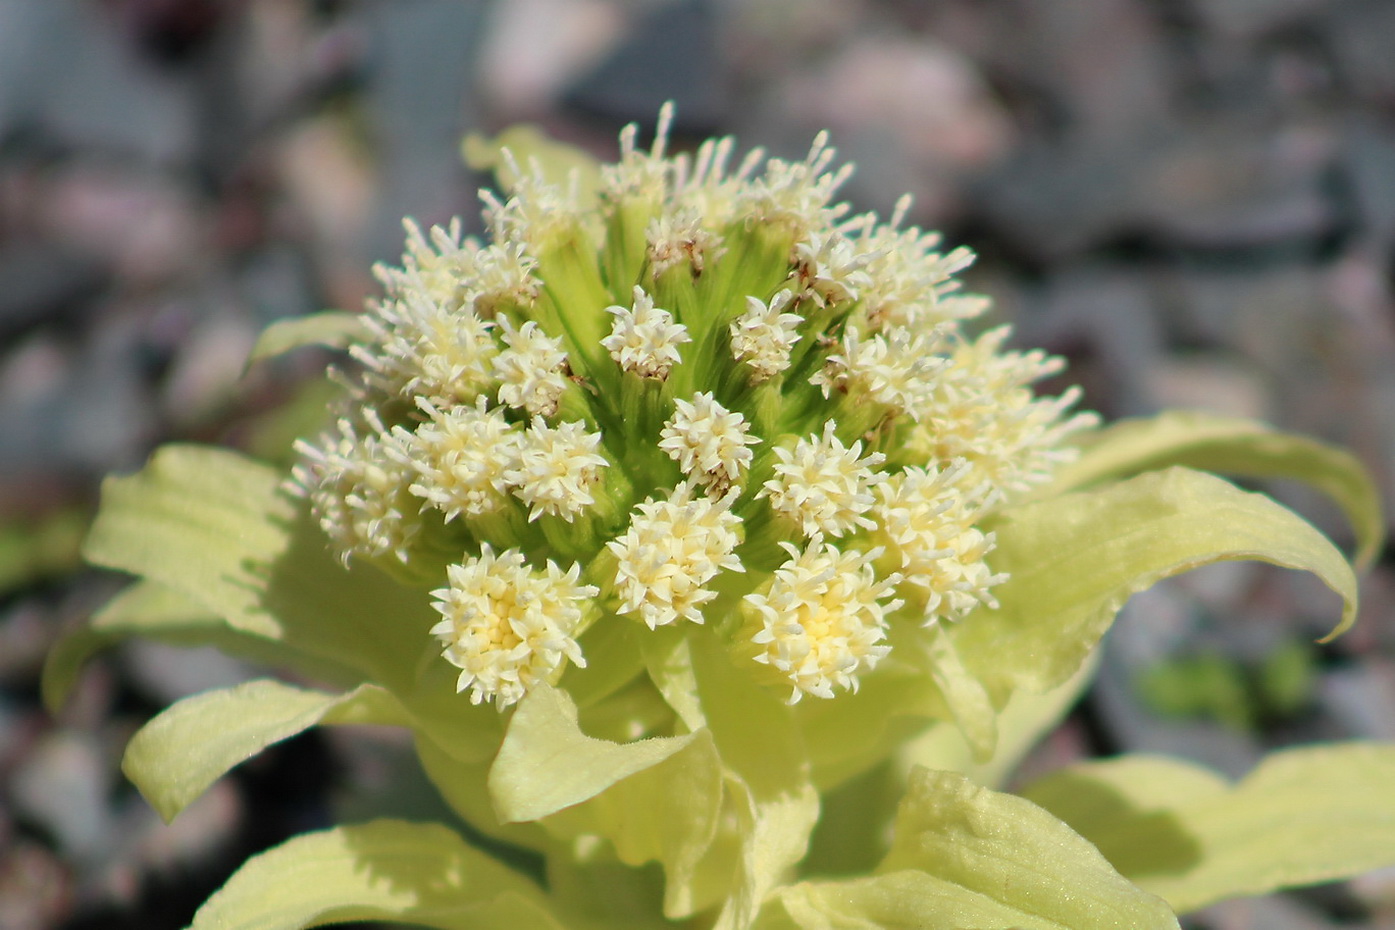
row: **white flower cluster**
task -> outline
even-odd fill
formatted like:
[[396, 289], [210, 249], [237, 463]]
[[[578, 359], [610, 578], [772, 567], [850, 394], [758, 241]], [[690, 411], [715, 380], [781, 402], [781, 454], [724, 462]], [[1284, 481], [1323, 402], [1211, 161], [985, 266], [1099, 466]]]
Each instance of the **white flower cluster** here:
[[432, 630], [472, 700], [507, 707], [539, 683], [583, 664], [584, 631], [597, 624], [638, 623], [645, 631], [680, 624], [685, 636], [718, 636], [751, 672], [788, 690], [790, 702], [855, 689], [889, 652], [892, 629], [917, 630], [995, 607], [994, 534], [984, 528], [998, 507], [1042, 483], [1071, 452], [1064, 440], [1094, 420], [1069, 411], [1078, 394], [1039, 399], [1030, 386], [1062, 363], [1041, 353], [1006, 351], [1006, 328], [967, 337], [962, 324], [985, 310], [986, 300], [959, 293], [954, 275], [972, 260], [966, 249], [940, 253], [938, 236], [902, 226], [908, 202], [886, 223], [833, 200], [849, 169], [830, 170], [834, 153], [820, 135], [804, 161], [788, 162], [753, 153], [731, 170], [732, 140], [710, 140], [691, 154], [667, 154], [667, 109], [651, 149], [640, 150], [634, 127], [622, 134], [620, 161], [602, 169], [599, 193], [549, 181], [540, 165], [508, 160], [515, 183], [509, 197], [485, 196], [492, 243], [464, 239], [457, 224], [425, 234], [410, 223], [402, 266], [377, 270], [387, 294], [371, 307], [343, 415], [318, 441], [302, 443], [297, 478], [339, 554], [400, 572], [408, 583], [443, 579], [432, 595], [443, 618]]
[[886, 637], [887, 616], [901, 606], [902, 601], [889, 598], [900, 576], [893, 574], [879, 579], [871, 563], [881, 552], [842, 552], [831, 544], [816, 543], [801, 552], [787, 542], [783, 544], [791, 559], [774, 572], [774, 579], [765, 592], [745, 596], [756, 616], [758, 627], [749, 640], [760, 649], [754, 659], [780, 672], [792, 686], [790, 703], [798, 702], [805, 693], [831, 699], [834, 688], [857, 689], [859, 674], [872, 669], [891, 649], [880, 642]]
[[739, 481], [753, 459], [752, 450], [748, 447], [762, 441], [749, 433], [749, 425], [740, 413], [729, 411], [716, 402], [711, 392], [698, 392], [690, 401], [674, 398], [675, 412], [661, 431], [658, 446], [677, 462], [687, 477], [704, 485], [713, 493], [720, 496]]
[[529, 566], [522, 553], [512, 549], [496, 557], [488, 544], [483, 544], [481, 556], [447, 567], [448, 587], [431, 592], [442, 620], [429, 631], [443, 643], [445, 656], [460, 669], [457, 690], [470, 689], [473, 704], [489, 699], [504, 705], [518, 701], [530, 687], [555, 675], [567, 660], [584, 668], [585, 662], [575, 637], [583, 620], [585, 606], [599, 591], [593, 586], [578, 584], [578, 565], [564, 573], [550, 560], [542, 572]]
[[745, 572], [734, 551], [740, 539], [736, 530], [741, 521], [730, 511], [733, 496], [715, 500], [703, 495], [695, 497], [691, 484], [680, 484], [667, 501], [648, 500], [638, 505], [626, 534], [606, 544], [618, 561], [615, 581], [620, 597], [619, 613], [637, 613], [650, 629], [670, 624], [681, 618], [700, 624], [704, 619], [699, 608], [717, 595], [704, 586], [722, 571]]
[[663, 380], [673, 365], [680, 361], [678, 346], [691, 340], [684, 325], [673, 323], [673, 317], [668, 311], [654, 306], [652, 298], [638, 284], [634, 289], [634, 305], [629, 309], [616, 305], [608, 307], [607, 311], [615, 316], [610, 335], [601, 340], [601, 344], [622, 369], [644, 378]]
[[750, 364], [757, 381], [766, 381], [789, 367], [791, 349], [801, 337], [796, 328], [804, 320], [800, 315], [784, 312], [794, 298], [794, 291], [784, 289], [773, 295], [768, 304], [755, 296], [746, 297], [747, 310], [731, 324], [730, 331], [732, 348], [735, 359]]
[[876, 500], [870, 490], [890, 476], [874, 469], [886, 460], [880, 452], [860, 458], [862, 443], [857, 441], [849, 449], [835, 436], [836, 422], [828, 420], [821, 436], [800, 438], [792, 449], [776, 448], [775, 477], [766, 482], [756, 497], [768, 497], [774, 511], [792, 521], [806, 537], [830, 536], [841, 537], [859, 527], [872, 530], [876, 524], [865, 515]]

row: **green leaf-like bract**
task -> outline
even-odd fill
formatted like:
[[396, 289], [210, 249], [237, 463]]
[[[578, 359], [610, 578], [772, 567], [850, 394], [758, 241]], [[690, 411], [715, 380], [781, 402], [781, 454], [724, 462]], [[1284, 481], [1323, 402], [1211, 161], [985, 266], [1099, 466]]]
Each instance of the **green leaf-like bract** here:
[[174, 445], [158, 450], [146, 468], [132, 476], [106, 479], [101, 508], [83, 553], [95, 564], [126, 571], [159, 584], [226, 623], [237, 632], [285, 645], [288, 661], [303, 653], [399, 691], [411, 689], [433, 612], [420, 591], [399, 585], [378, 571], [348, 571], [329, 554], [322, 533], [294, 499], [281, 490], [282, 478], [272, 469], [231, 452], [206, 447]]
[[963, 661], [1000, 707], [1015, 690], [1043, 692], [1069, 679], [1111, 624], [1126, 598], [1163, 578], [1221, 560], [1253, 559], [1314, 573], [1344, 600], [1341, 620], [1328, 637], [1346, 630], [1354, 620], [1357, 598], [1355, 574], [1340, 552], [1318, 530], [1264, 495], [1242, 491], [1218, 477], [1184, 468], [1170, 468], [1090, 491], [1066, 494], [1010, 510], [996, 525], [995, 568], [1011, 575], [997, 590], [1001, 608], [977, 612], [949, 632]]
[[298, 348], [314, 345], [335, 349], [343, 349], [368, 336], [369, 331], [361, 314], [330, 310], [298, 317], [289, 318], [272, 322], [260, 335], [248, 359], [248, 364], [280, 355]]
[[1358, 566], [1368, 565], [1382, 546], [1384, 527], [1378, 490], [1369, 473], [1351, 453], [1306, 437], [1278, 432], [1261, 422], [1194, 411], [1168, 411], [1154, 417], [1117, 422], [1095, 434], [1078, 460], [1061, 468], [1044, 495], [1176, 465], [1246, 477], [1292, 479], [1306, 483], [1328, 495], [1342, 509], [1356, 533]]
[[147, 723], [129, 742], [123, 761], [123, 771], [167, 822], [231, 768], [269, 746], [321, 723], [357, 723], [402, 724], [407, 722], [400, 706], [390, 694], [369, 684], [347, 694], [337, 695], [299, 688], [269, 680], [257, 680], [183, 699]]
[[266, 584], [257, 571], [285, 552], [289, 541], [285, 527], [294, 519], [294, 502], [278, 494], [281, 478], [274, 470], [223, 450], [196, 446], [166, 446], [157, 451], [145, 468], [132, 476], [107, 478], [103, 483], [101, 509], [84, 546], [84, 555], [91, 563], [130, 572], [161, 583], [224, 619], [239, 631], [274, 639], [284, 636], [282, 624], [260, 607], [258, 593]]
[[1297, 748], [1273, 754], [1235, 786], [1208, 769], [1176, 760], [1143, 756], [1080, 764], [1043, 778], [1024, 793], [1089, 838], [1120, 871], [1142, 887], [1168, 900], [1178, 912], [1188, 912], [1229, 897], [1263, 894], [1283, 887], [1332, 880], [1395, 864], [1395, 745], [1357, 743]]
[[607, 837], [621, 861], [635, 867], [651, 860], [661, 862], [667, 876], [664, 911], [669, 918], [689, 917], [698, 906], [692, 886], [698, 862], [714, 840], [722, 799], [722, 769], [709, 732], [705, 729], [681, 736], [616, 743], [589, 737], [578, 727], [576, 709], [565, 692], [543, 685], [528, 694], [516, 710], [489, 778], [490, 793], [503, 821], [540, 820], [548, 830], [565, 839], [585, 834]]
[[[678, 919], [719, 904], [716, 928], [746, 927], [753, 918], [822, 927], [842, 919], [892, 922], [936, 914], [954, 926], [1005, 927], [1111, 926], [1082, 921], [1043, 887], [1002, 884], [1015, 868], [1028, 885], [1040, 878], [1008, 846], [1039, 856], [1066, 851], [1063, 860], [1126, 926], [1175, 926], [1066, 827], [1031, 804], [939, 773], [936, 802], [926, 800], [928, 775], [917, 777], [901, 810], [898, 846], [877, 876], [844, 883], [807, 883], [776, 891], [803, 855], [820, 807], [816, 791], [866, 769], [931, 718], [956, 718], [980, 761], [990, 756], [998, 712], [1016, 695], [1048, 692], [1076, 675], [1126, 598], [1161, 578], [1217, 560], [1255, 558], [1314, 573], [1346, 601], [1338, 633], [1353, 620], [1356, 580], [1343, 556], [1312, 527], [1272, 501], [1200, 472], [1179, 467], [1020, 505], [996, 518], [994, 568], [1011, 576], [995, 590], [1002, 605], [906, 645], [902, 660], [868, 676], [861, 693], [793, 709], [737, 664], [712, 634], [639, 648], [624, 635], [589, 643], [622, 659], [617, 674], [590, 678], [579, 695], [542, 687], [508, 717], [461, 701], [446, 663], [427, 661], [433, 615], [425, 593], [370, 570], [347, 570], [328, 554], [322, 535], [272, 470], [225, 451], [175, 445], [159, 451], [142, 473], [110, 480], [86, 552], [91, 561], [142, 576], [143, 580], [50, 663], [50, 694], [61, 693], [84, 655], [114, 636], [140, 631], [176, 641], [205, 642], [320, 672], [359, 690], [337, 695], [263, 682], [189, 699], [152, 722], [131, 746], [127, 769], [159, 810], [170, 817], [223, 772], [265, 746], [312, 725], [354, 718], [411, 725], [424, 761], [451, 802], [482, 829], [555, 855], [581, 836], [602, 836], [628, 866], [657, 859], [665, 872], [664, 913]], [[588, 737], [577, 724], [575, 704], [593, 714], [643, 668], [683, 722], [675, 736], [629, 744]], [[907, 836], [921, 836], [944, 861], [910, 855]], [[954, 872], [957, 843], [973, 870]], [[1015, 754], [1027, 742], [1019, 727], [1009, 733]], [[990, 824], [990, 839], [959, 821]], [[981, 869], [998, 883], [985, 886], [969, 873]], [[760, 910], [773, 892], [781, 905]]]
[[533, 821], [589, 799], [621, 780], [665, 761], [693, 741], [693, 735], [649, 739], [623, 744], [596, 739], [583, 734], [577, 724], [576, 706], [565, 693], [541, 684], [522, 701], [513, 716], [490, 775], [490, 792], [503, 822]]
[[793, 927], [810, 930], [856, 927], [944, 927], [1006, 930], [1177, 930], [1177, 921], [1164, 901], [1131, 885], [1090, 844], [1045, 810], [1019, 797], [979, 787], [958, 774], [920, 769], [915, 772], [896, 819], [894, 847], [873, 877], [837, 882], [803, 882], [778, 891], [757, 925], [760, 930]]
[[289, 930], [351, 921], [386, 920], [446, 930], [562, 930], [564, 925], [549, 913], [539, 889], [513, 870], [468, 845], [456, 834], [442, 826], [383, 820], [302, 835], [249, 860], [197, 913], [189, 930]]
[[332, 661], [295, 649], [284, 642], [239, 630], [205, 606], [157, 582], [143, 579], [127, 587], [95, 613], [88, 624], [61, 639], [46, 657], [43, 678], [43, 696], [46, 707], [56, 713], [65, 700], [86, 659], [124, 639], [137, 636], [181, 647], [212, 646], [227, 654], [266, 665], [287, 667], [324, 682], [350, 687], [362, 678], [361, 674]]

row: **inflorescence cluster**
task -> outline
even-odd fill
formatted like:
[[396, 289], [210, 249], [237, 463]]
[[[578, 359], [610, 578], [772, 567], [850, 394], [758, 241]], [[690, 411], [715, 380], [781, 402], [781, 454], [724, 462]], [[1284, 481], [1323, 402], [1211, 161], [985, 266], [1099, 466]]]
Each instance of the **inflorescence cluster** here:
[[801, 163], [750, 154], [732, 168], [733, 140], [709, 140], [690, 155], [667, 155], [667, 107], [650, 151], [637, 149], [635, 126], [622, 133], [620, 161], [603, 169], [599, 194], [547, 181], [539, 165], [524, 166], [508, 200], [484, 194], [489, 244], [462, 237], [458, 223], [424, 234], [410, 222], [402, 267], [378, 269], [386, 292], [366, 316], [371, 335], [351, 349], [359, 365], [334, 428], [301, 449], [297, 480], [308, 493], [319, 521], [345, 559], [365, 559], [429, 588], [442, 620], [431, 629], [473, 700], [511, 706], [536, 684], [586, 662], [578, 638], [595, 624], [698, 625], [794, 701], [851, 688], [888, 653], [894, 624], [933, 625], [994, 604], [993, 534], [980, 528], [997, 507], [1046, 480], [1070, 451], [1061, 441], [1095, 419], [1069, 411], [1078, 394], [1037, 398], [1029, 385], [1062, 366], [1040, 351], [1005, 351], [1006, 326], [971, 337], [963, 325], [986, 310], [986, 299], [961, 293], [953, 276], [973, 259], [966, 249], [940, 252], [938, 235], [902, 226], [905, 201], [888, 223], [832, 200], [850, 169], [828, 170], [834, 155], [821, 134]]

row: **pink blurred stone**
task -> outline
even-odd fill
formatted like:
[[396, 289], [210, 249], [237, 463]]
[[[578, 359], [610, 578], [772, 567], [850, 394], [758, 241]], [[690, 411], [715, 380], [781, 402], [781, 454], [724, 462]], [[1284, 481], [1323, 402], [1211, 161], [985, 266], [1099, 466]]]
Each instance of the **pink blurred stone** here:
[[476, 72], [483, 100], [501, 122], [533, 118], [551, 108], [567, 85], [599, 61], [621, 39], [626, 20], [621, 5], [597, 0], [514, 0], [492, 6], [488, 31]]
[[188, 186], [157, 174], [129, 171], [97, 163], [80, 163], [54, 173], [43, 186], [38, 207], [40, 229], [54, 240], [83, 249], [106, 260], [120, 278], [136, 286], [165, 282], [183, 272], [191, 271], [209, 259], [210, 225], [199, 202]]
[[47, 930], [58, 925], [68, 915], [72, 894], [72, 880], [69, 871], [53, 853], [33, 842], [21, 840], [16, 842], [0, 844], [0, 928], [7, 930]]
[[924, 37], [867, 34], [853, 39], [816, 67], [793, 72], [776, 92], [783, 108], [801, 125], [829, 128], [842, 153], [861, 164], [856, 183], [870, 201], [889, 203], [908, 189], [916, 199], [915, 217], [938, 224], [960, 209], [966, 180], [1002, 160], [1014, 142], [1012, 127], [1000, 103], [970, 60], [953, 49]]

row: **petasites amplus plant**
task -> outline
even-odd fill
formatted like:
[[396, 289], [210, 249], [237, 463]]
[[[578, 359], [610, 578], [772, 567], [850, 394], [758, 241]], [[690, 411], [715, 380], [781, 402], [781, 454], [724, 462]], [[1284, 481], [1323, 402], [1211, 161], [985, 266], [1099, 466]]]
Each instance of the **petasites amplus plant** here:
[[364, 315], [328, 314], [272, 327], [259, 355], [317, 342], [348, 348], [341, 401], [323, 435], [301, 441], [292, 477], [229, 452], [188, 446], [162, 449], [141, 474], [108, 482], [87, 556], [141, 578], [52, 657], [47, 686], [54, 702], [91, 649], [126, 633], [219, 645], [339, 687], [325, 692], [267, 679], [182, 700], [134, 737], [124, 767], [159, 810], [171, 818], [223, 772], [263, 747], [316, 724], [367, 722], [409, 726], [425, 770], [474, 835], [533, 851], [534, 872], [515, 871], [442, 826], [383, 820], [306, 835], [253, 859], [195, 916], [194, 927], [290, 928], [371, 917], [444, 928], [720, 927], [1176, 927], [1175, 913], [1228, 896], [1334, 877], [1395, 861], [1395, 749], [1352, 745], [1287, 752], [1237, 786], [1186, 764], [1145, 758], [1080, 766], [1010, 796], [993, 788], [1082, 686], [1095, 645], [1128, 595], [1167, 575], [1219, 559], [1256, 558], [1313, 572], [1345, 600], [1338, 633], [1355, 617], [1352, 567], [1318, 532], [1279, 505], [1195, 468], [1302, 478], [1331, 495], [1353, 518], [1362, 559], [1379, 547], [1381, 519], [1366, 475], [1346, 454], [1245, 421], [1177, 414], [1100, 429], [1093, 414], [1070, 412], [1079, 393], [1037, 397], [1030, 385], [1063, 366], [1045, 353], [1007, 349], [1008, 329], [978, 327], [988, 301], [961, 292], [955, 276], [973, 257], [904, 222], [904, 201], [887, 223], [834, 200], [846, 175], [821, 135], [802, 162], [734, 155], [730, 138], [668, 156], [666, 110], [649, 152], [626, 129], [618, 164], [603, 166], [521, 132], [492, 152], [505, 195], [484, 194], [487, 242], [410, 224], [402, 266], [379, 269], [385, 293]]

